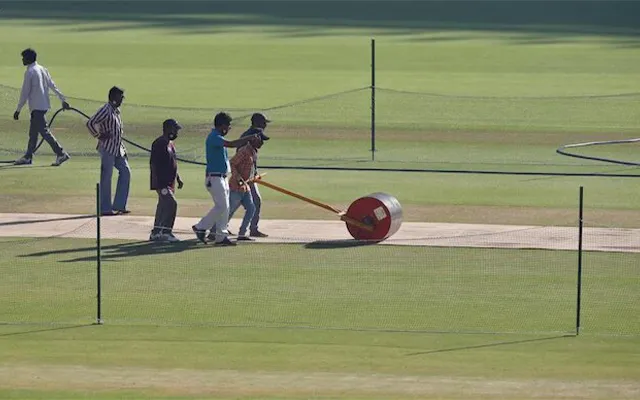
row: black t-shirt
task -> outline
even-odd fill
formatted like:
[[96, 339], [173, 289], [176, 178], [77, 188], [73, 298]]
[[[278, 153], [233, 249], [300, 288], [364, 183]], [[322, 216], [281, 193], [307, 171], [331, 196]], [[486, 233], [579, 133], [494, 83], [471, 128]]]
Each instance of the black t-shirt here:
[[151, 190], [157, 190], [169, 187], [174, 189], [177, 175], [177, 161], [175, 147], [172, 141], [162, 135], [156, 139], [152, 144], [150, 162], [150, 168], [151, 172], [150, 179], [150, 186]]

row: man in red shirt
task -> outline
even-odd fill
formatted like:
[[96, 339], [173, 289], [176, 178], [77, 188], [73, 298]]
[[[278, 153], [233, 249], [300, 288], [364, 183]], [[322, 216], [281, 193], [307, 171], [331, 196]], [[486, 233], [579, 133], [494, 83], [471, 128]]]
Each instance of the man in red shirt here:
[[174, 119], [168, 119], [163, 122], [163, 135], [157, 138], [152, 145], [150, 162], [151, 176], [151, 190], [155, 190], [158, 194], [158, 202], [155, 217], [154, 227], [150, 236], [150, 241], [176, 242], [180, 240], [174, 236], [172, 232], [176, 217], [177, 211], [177, 202], [175, 196], [175, 184], [177, 179], [178, 189], [182, 188], [183, 184], [178, 173], [176, 152], [174, 142], [177, 138], [179, 130], [183, 127]]

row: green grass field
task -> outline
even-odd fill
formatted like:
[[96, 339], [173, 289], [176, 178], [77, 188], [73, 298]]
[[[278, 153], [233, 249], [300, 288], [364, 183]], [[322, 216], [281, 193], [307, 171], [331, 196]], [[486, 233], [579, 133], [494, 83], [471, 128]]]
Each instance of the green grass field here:
[[[418, 399], [519, 399], [542, 398], [621, 399], [640, 398], [638, 256], [625, 253], [589, 253], [585, 255], [583, 334], [572, 338], [575, 308], [575, 252], [373, 246], [320, 250], [297, 245], [261, 245], [228, 250], [223, 260], [215, 251], [184, 244], [169, 252], [143, 243], [111, 241], [105, 244], [104, 326], [92, 326], [95, 309], [93, 242], [67, 239], [2, 239], [0, 265], [0, 323], [0, 357], [0, 398], [16, 398]], [[129, 138], [149, 147], [164, 118], [176, 117], [186, 126], [177, 146], [184, 157], [202, 161], [202, 144], [214, 113], [223, 108], [239, 118], [230, 136], [238, 135], [248, 122], [242, 116], [265, 109], [274, 121], [260, 159], [263, 166], [312, 166], [637, 174], [637, 168], [573, 159], [554, 153], [564, 143], [636, 138], [640, 121], [637, 104], [640, 94], [638, 6], [633, 2], [328, 2], [312, 1], [180, 2], [0, 2], [0, 161], [17, 158], [26, 144], [27, 111], [18, 122], [11, 120], [23, 74], [19, 51], [32, 45], [72, 104], [88, 114], [96, 110], [113, 84], [126, 88], [125, 129]], [[589, 226], [637, 228], [639, 203], [635, 178], [280, 170], [266, 169], [269, 181], [342, 208], [360, 196], [380, 191], [395, 195], [403, 206], [405, 221], [524, 224], [574, 226], [577, 220], [578, 186], [585, 187], [585, 223]], [[79, 115], [64, 113], [54, 124], [54, 132], [74, 158], [59, 169], [46, 166], [54, 159], [46, 144], [28, 169], [1, 165], [0, 212], [91, 213], [94, 209], [94, 191], [99, 169], [92, 142]], [[199, 166], [180, 164], [186, 187], [178, 194], [181, 216], [200, 216], [210, 205]], [[264, 188], [263, 218], [331, 219], [326, 212]], [[138, 215], [152, 215], [156, 198], [148, 188], [147, 154], [130, 146], [133, 180], [130, 207]], [[376, 38], [376, 161], [370, 161], [370, 38]], [[583, 148], [580, 153], [638, 162], [636, 144]], [[453, 333], [464, 331], [504, 332], [489, 334]]]
[[[599, 379], [600, 385], [590, 397], [614, 393], [604, 386], [637, 380], [637, 311], [637, 255], [592, 252], [585, 256], [583, 336], [571, 337], [575, 321], [575, 256], [574, 252], [379, 246], [326, 250], [297, 245], [260, 245], [231, 250], [224, 260], [211, 255], [212, 250], [186, 242], [175, 247], [117, 241], [104, 241], [102, 315], [105, 326], [89, 326], [95, 319], [95, 242], [76, 239], [2, 239], [1, 292], [6, 306], [0, 331], [0, 351], [4, 355], [0, 370], [11, 365], [27, 374], [37, 374], [40, 367], [62, 374], [81, 365], [85, 380], [67, 387], [48, 382], [33, 383], [42, 393], [67, 396], [61, 389], [77, 387], [76, 397], [86, 390], [117, 391], [101, 396], [121, 397], [118, 384], [105, 382], [99, 376], [111, 373], [136, 376], [141, 389], [137, 396], [162, 394], [163, 386], [151, 381], [152, 374], [190, 373], [190, 378], [175, 387], [165, 389], [172, 394], [214, 395], [219, 398], [309, 398], [319, 374], [331, 372], [335, 379], [369, 379], [354, 390], [332, 381], [323, 394], [343, 398], [411, 398], [400, 383], [407, 373], [424, 386], [415, 395], [433, 394], [437, 398], [456, 398], [465, 392], [425, 387], [431, 378], [480, 379], [488, 385], [496, 378], [531, 386], [538, 380], [554, 380], [545, 391], [559, 382], [568, 385], [580, 379]], [[221, 380], [228, 370], [238, 371], [230, 385], [253, 379], [292, 380], [298, 374], [304, 383], [278, 389], [257, 382], [258, 394], [245, 387], [226, 397], [223, 388], [189, 387], [199, 375]], [[21, 397], [27, 377], [16, 377], [4, 383], [2, 395]], [[377, 393], [366, 388], [375, 386], [371, 373], [391, 381]], [[246, 261], [229, 265], [232, 258]], [[37, 390], [26, 394], [38, 397]], [[478, 332], [514, 332], [508, 334]]]

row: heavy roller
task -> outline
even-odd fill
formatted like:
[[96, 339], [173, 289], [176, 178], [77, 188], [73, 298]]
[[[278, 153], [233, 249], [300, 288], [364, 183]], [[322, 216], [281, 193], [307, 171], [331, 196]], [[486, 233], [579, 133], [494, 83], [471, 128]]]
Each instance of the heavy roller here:
[[351, 203], [349, 207], [344, 211], [322, 202], [312, 199], [269, 182], [265, 181], [262, 174], [255, 177], [252, 181], [256, 183], [322, 208], [338, 215], [340, 220], [344, 221], [350, 234], [354, 239], [361, 240], [381, 241], [390, 237], [398, 231], [402, 223], [402, 209], [398, 200], [389, 194], [378, 192], [359, 198]]

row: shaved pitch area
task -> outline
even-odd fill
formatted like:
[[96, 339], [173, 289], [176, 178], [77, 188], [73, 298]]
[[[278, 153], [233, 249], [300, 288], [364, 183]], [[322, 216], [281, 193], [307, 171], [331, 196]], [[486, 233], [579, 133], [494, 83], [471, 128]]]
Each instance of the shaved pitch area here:
[[[533, 249], [578, 250], [578, 227], [557, 227], [475, 224], [429, 223], [405, 222], [399, 231], [381, 243], [391, 245], [475, 247]], [[33, 237], [96, 238], [95, 216], [58, 214], [0, 214], [0, 237]], [[258, 243], [341, 243], [358, 242], [350, 236], [344, 222], [320, 220], [263, 220], [261, 225], [265, 231], [270, 232], [270, 237], [258, 239]], [[584, 235], [588, 238], [583, 250], [631, 252], [640, 252], [640, 229], [585, 228]], [[103, 239], [147, 240], [155, 217], [125, 215], [110, 218], [106, 217], [101, 218], [101, 234]], [[177, 217], [174, 233], [182, 240], [195, 240], [191, 228], [200, 218]], [[229, 228], [236, 231], [241, 219], [232, 219]]]
[[25, 389], [37, 387], [63, 391], [71, 387], [87, 391], [138, 390], [142, 388], [150, 393], [161, 392], [172, 398], [211, 396], [217, 398], [279, 398], [283, 388], [287, 388], [283, 398], [318, 398], [317, 393], [322, 393], [322, 398], [384, 399], [403, 398], [467, 398], [467, 394], [475, 398], [510, 399], [526, 398], [526, 393], [535, 393], [535, 398], [544, 399], [637, 399], [640, 395], [640, 384], [632, 381], [564, 381], [548, 379], [512, 379], [490, 380], [474, 378], [448, 377], [402, 376], [383, 374], [373, 374], [277, 372], [248, 372], [228, 370], [208, 371], [180, 369], [167, 370], [140, 368], [99, 368], [95, 367], [44, 365], [38, 367], [0, 366], [0, 380], [6, 374], [15, 374], [18, 378], [13, 380], [16, 387]]

